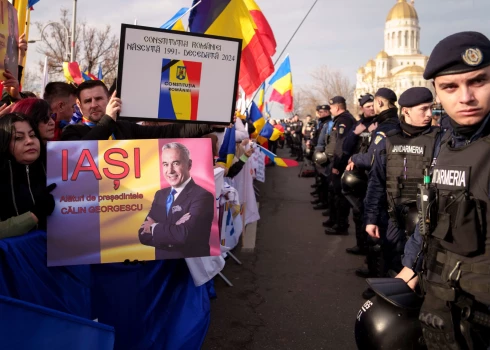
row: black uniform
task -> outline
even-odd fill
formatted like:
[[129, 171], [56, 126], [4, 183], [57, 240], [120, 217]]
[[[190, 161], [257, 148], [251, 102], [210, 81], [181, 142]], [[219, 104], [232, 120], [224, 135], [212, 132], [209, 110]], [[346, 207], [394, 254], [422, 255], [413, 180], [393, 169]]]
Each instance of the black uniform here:
[[[430, 207], [436, 208], [436, 213], [432, 212], [430, 216], [431, 225], [423, 225], [421, 230], [417, 229], [406, 245], [403, 264], [419, 272], [419, 279], [425, 298], [419, 317], [428, 349], [487, 349], [490, 345], [490, 230], [488, 226], [490, 219], [490, 163], [487, 158], [490, 151], [490, 113], [482, 122], [474, 125], [462, 126], [451, 120], [453, 131], [444, 136], [432, 174], [432, 185], [428, 184], [418, 190], [427, 192], [425, 198], [432, 198], [431, 194], [438, 193]], [[464, 32], [452, 35], [439, 42], [433, 51], [424, 74], [424, 79], [433, 79], [442, 75], [458, 75], [478, 70], [490, 65], [490, 40], [480, 33]], [[421, 213], [426, 219], [428, 210]]]
[[[368, 151], [371, 141], [371, 133], [367, 130], [375, 120], [375, 118], [365, 118], [362, 115], [361, 118], [353, 127], [343, 144], [343, 163], [347, 163], [351, 156], [359, 153], [363, 154]], [[353, 207], [353, 218], [355, 225], [356, 239], [357, 247], [362, 251], [367, 251], [367, 236], [365, 229], [363, 217], [364, 209], [362, 203], [364, 198], [360, 198], [361, 205], [355, 209]], [[361, 124], [367, 129], [359, 135], [354, 133], [355, 128]]]
[[347, 164], [343, 157], [343, 145], [344, 141], [357, 121], [350, 112], [345, 111], [334, 119], [334, 123], [328, 144], [325, 152], [332, 160], [332, 169], [337, 169], [340, 173], [330, 175], [329, 199], [330, 219], [325, 223], [326, 229], [325, 234], [347, 234], [348, 222], [348, 218], [350, 209], [350, 205], [341, 192], [341, 177]]
[[302, 131], [303, 127], [303, 122], [298, 120], [298, 121], [291, 123], [291, 128], [292, 146], [292, 150], [291, 154], [296, 156], [298, 161], [302, 161], [303, 159], [302, 139], [303, 139]]
[[[329, 182], [330, 178], [325, 171], [328, 164], [324, 164], [324, 167], [315, 165], [316, 179], [317, 189], [311, 194], [317, 194], [319, 199], [312, 201], [312, 204], [316, 204], [315, 205], [314, 209], [322, 210], [327, 208], [328, 200], [328, 192]], [[310, 142], [312, 148], [316, 150], [321, 152], [325, 151], [326, 144], [328, 141], [328, 126], [332, 119], [329, 115], [328, 117], [320, 118], [317, 123], [315, 132]]]

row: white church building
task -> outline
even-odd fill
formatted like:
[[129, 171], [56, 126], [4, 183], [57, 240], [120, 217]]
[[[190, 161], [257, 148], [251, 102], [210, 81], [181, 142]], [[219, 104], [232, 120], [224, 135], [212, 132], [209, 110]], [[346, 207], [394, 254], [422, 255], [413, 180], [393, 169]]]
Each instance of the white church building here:
[[414, 4], [413, 0], [409, 3], [405, 0], [396, 0], [396, 4], [392, 8], [386, 17], [386, 21], [384, 33], [384, 49], [379, 52], [375, 59], [369, 60], [365, 66], [360, 68], [357, 72], [356, 86], [354, 100], [355, 107], [358, 108], [358, 99], [360, 95], [367, 93], [374, 94], [379, 87], [386, 87], [392, 89], [398, 96], [410, 87], [419, 86], [423, 86], [433, 90], [432, 83], [423, 79], [423, 73], [429, 57], [422, 54], [420, 50], [420, 29], [418, 16]]

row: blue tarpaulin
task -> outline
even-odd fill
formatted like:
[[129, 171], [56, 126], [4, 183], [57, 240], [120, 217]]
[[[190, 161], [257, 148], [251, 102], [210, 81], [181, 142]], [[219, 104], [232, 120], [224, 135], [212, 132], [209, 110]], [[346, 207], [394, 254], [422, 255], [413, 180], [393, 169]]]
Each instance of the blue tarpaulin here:
[[198, 349], [202, 346], [210, 321], [210, 297], [214, 292], [211, 282], [196, 288], [184, 259], [160, 261], [150, 261], [139, 265], [107, 264], [86, 266], [46, 267], [46, 232], [39, 231], [23, 236], [0, 240], [0, 294], [89, 319], [98, 318], [99, 322], [115, 327], [115, 349], [141, 350], [150, 349]]
[[34, 349], [39, 350], [88, 350], [112, 350], [114, 345], [114, 328], [109, 326], [40, 306], [0, 295], [0, 345], [1, 349], [18, 350]]
[[90, 312], [91, 275], [89, 266], [47, 267], [46, 233], [42, 231], [36, 231], [22, 236], [9, 238], [0, 240], [0, 294], [78, 316], [92, 319]]

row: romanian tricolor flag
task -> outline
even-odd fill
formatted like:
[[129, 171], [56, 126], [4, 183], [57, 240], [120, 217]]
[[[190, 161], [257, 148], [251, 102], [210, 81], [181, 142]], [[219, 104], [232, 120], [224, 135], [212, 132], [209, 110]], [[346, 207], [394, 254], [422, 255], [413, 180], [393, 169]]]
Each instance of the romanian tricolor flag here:
[[248, 119], [252, 122], [255, 128], [255, 131], [252, 137], [256, 137], [260, 132], [264, 126], [265, 124], [265, 119], [264, 119], [262, 114], [255, 103], [255, 102], [252, 101], [251, 105]]
[[236, 142], [235, 125], [234, 127], [226, 129], [226, 130], [223, 142], [219, 151], [219, 157], [216, 163], [226, 166], [226, 168], [230, 168], [233, 163], [236, 147]]
[[266, 123], [264, 127], [262, 129], [259, 135], [264, 138], [265, 138], [270, 141], [274, 141], [278, 140], [283, 133], [279, 130], [269, 123]]
[[269, 107], [268, 103], [266, 101], [265, 106], [265, 115], [268, 120], [271, 118], [272, 118]]
[[185, 31], [185, 29], [181, 18], [189, 9], [185, 7], [179, 10], [176, 14], [160, 27], [162, 29], [174, 30], [179, 31]]
[[86, 69], [82, 71], [81, 70], [82, 79], [83, 77], [84, 81], [93, 80], [98, 80], [98, 78], [92, 74]]
[[28, 0], [27, 8], [33, 10], [33, 8], [32, 8], [35, 4], [39, 2], [41, 0]]
[[99, 64], [97, 76], [97, 79], [102, 81], [103, 79], [103, 74], [101, 65]]
[[63, 67], [64, 75], [68, 82], [73, 82], [79, 85], [80, 84], [85, 80], [82, 76], [80, 68], [77, 62], [63, 62]]
[[199, 4], [195, 6], [199, 0], [194, 0], [193, 3], [194, 8], [191, 10], [189, 18], [189, 27], [191, 32], [208, 34], [243, 39], [242, 48], [239, 79], [239, 84], [248, 96], [252, 95], [269, 76], [273, 73], [274, 69], [273, 63], [256, 30], [254, 21], [248, 9], [243, 0], [200, 0]]
[[256, 31], [259, 36], [261, 41], [269, 56], [273, 56], [276, 52], [276, 48], [277, 46], [273, 32], [268, 22], [263, 13], [259, 7], [254, 0], [244, 0], [245, 3], [253, 19], [256, 26]]
[[294, 161], [295, 160], [280, 158], [276, 156], [276, 155], [265, 148], [259, 145], [258, 146], [260, 147], [260, 151], [263, 153], [272, 161], [277, 165], [283, 167], [293, 167], [298, 166], [298, 162]]
[[277, 102], [284, 105], [284, 112], [292, 112], [293, 108], [293, 91], [292, 76], [289, 57], [288, 55], [285, 59], [269, 82], [269, 83], [274, 89], [271, 95], [269, 100]]
[[[176, 60], [163, 58], [162, 63], [160, 91], [159, 108], [159, 116], [166, 119], [185, 120], [197, 120], [200, 83], [201, 78], [202, 62], [196, 62], [184, 60]], [[184, 89], [178, 89], [172, 87], [181, 85], [188, 87]]]
[[258, 93], [258, 104], [257, 104], [260, 111], [263, 112], [264, 104], [265, 87], [265, 83], [261, 83], [263, 84], [261, 85]]

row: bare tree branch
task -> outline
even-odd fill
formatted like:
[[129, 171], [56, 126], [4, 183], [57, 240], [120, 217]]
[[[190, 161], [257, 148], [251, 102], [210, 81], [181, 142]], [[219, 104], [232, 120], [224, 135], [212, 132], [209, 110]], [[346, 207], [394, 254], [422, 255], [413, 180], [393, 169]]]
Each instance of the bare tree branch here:
[[[312, 83], [298, 88], [295, 93], [295, 104], [297, 113], [304, 115], [309, 114], [314, 116], [317, 105], [328, 104], [329, 99], [335, 96], [343, 96], [347, 101], [347, 108], [353, 108], [353, 102], [352, 98], [354, 90], [354, 86], [350, 83], [348, 78], [339, 71], [335, 70], [331, 70], [326, 66], [320, 66], [310, 73]], [[296, 98], [302, 100], [297, 102]]]
[[[102, 29], [95, 28], [83, 22], [77, 23], [75, 42], [76, 60], [79, 64], [81, 69], [85, 69], [93, 75], [97, 75], [99, 65], [101, 65], [104, 76], [105, 83], [109, 85], [114, 81], [117, 73], [119, 50], [119, 38], [115, 35], [111, 34], [111, 27], [107, 26]], [[62, 81], [63, 73], [63, 62], [67, 60], [67, 46], [69, 49], [69, 38], [67, 38], [65, 27], [71, 30], [71, 22], [68, 9], [60, 9], [60, 18], [57, 24], [53, 24], [45, 28], [42, 42], [40, 42], [37, 51], [48, 58], [48, 71], [51, 77]], [[38, 22], [34, 24], [40, 32], [46, 23]], [[44, 66], [44, 61], [40, 61], [38, 64], [41, 73]]]

